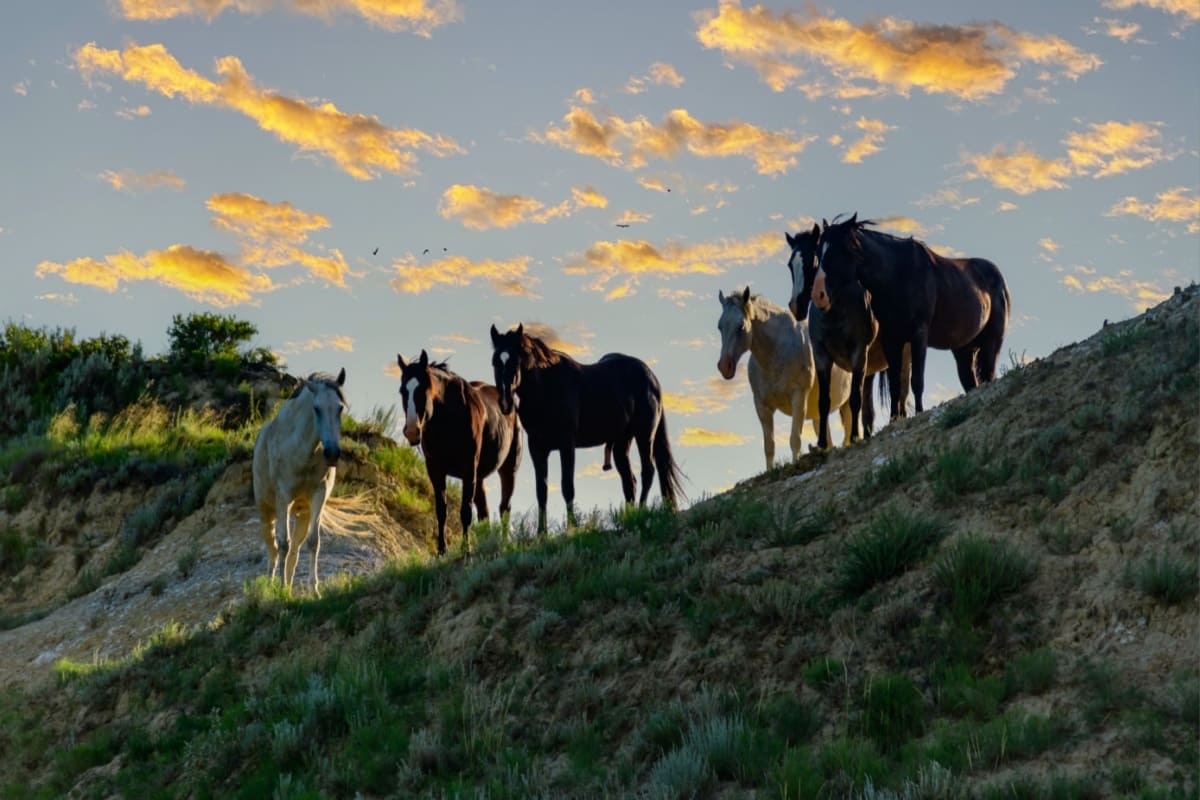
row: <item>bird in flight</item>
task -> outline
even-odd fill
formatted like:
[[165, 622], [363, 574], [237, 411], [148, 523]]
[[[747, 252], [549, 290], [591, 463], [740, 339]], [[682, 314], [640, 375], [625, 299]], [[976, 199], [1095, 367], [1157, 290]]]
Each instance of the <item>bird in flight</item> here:
[[379, 251], [379, 248], [377, 247], [373, 249], [372, 255], [377, 255]]
[[616, 223], [616, 227], [623, 228], [628, 228], [631, 226], [627, 223]]
[[422, 255], [427, 254], [430, 252], [428, 248], [427, 248], [423, 251]]

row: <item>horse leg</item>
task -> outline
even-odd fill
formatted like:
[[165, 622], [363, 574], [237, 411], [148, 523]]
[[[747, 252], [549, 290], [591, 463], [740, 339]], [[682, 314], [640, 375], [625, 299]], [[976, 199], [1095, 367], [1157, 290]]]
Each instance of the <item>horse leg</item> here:
[[484, 480], [477, 478], [475, 491], [474, 502], [477, 521], [489, 521], [489, 511]]
[[446, 539], [445, 532], [447, 512], [446, 489], [446, 475], [441, 472], [429, 472], [430, 479], [434, 497], [437, 526], [437, 554], [442, 557], [446, 552]]
[[863, 402], [863, 387], [864, 379], [863, 368], [859, 366], [852, 370], [851, 392], [849, 402], [851, 417], [850, 442], [855, 443], [860, 440], [860, 424]]
[[629, 452], [632, 440], [617, 441], [615, 445], [606, 446], [606, 451], [610, 446], [617, 471], [621, 479], [622, 489], [626, 504], [633, 504], [636, 491], [636, 481], [633, 475], [629, 456]]
[[907, 398], [902, 396], [901, 381], [901, 365], [905, 344], [902, 340], [892, 339], [884, 339], [883, 344], [887, 365], [887, 373], [888, 391], [890, 395], [890, 421], [905, 415], [902, 408]]
[[952, 350], [956, 363], [959, 380], [964, 390], [968, 392], [978, 386], [978, 380], [976, 372], [976, 358], [978, 350], [977, 346], [973, 343]]
[[603, 471], [610, 471], [613, 467], [612, 461], [613, 449], [612, 443], [606, 443], [604, 446], [604, 459], [602, 467]]
[[260, 507], [260, 528], [262, 537], [267, 547], [269, 575], [271, 580], [275, 580], [279, 559], [279, 549], [275, 537], [275, 531], [276, 519], [274, 510]]
[[756, 413], [759, 419], [762, 431], [764, 456], [767, 470], [774, 468], [775, 451], [774, 434], [774, 411], [766, 405], [765, 401], [756, 397], [754, 401]]
[[818, 389], [818, 418], [816, 422], [818, 436], [817, 449], [822, 451], [830, 449], [829, 423], [828, 418], [831, 407], [831, 398], [832, 360], [827, 358], [821, 360], [816, 370]]
[[576, 515], [574, 505], [575, 490], [574, 481], [575, 449], [574, 441], [564, 443], [560, 450], [562, 494], [566, 505], [567, 522], [568, 528], [574, 528], [576, 524]]
[[653, 435], [649, 430], [637, 436], [637, 444], [641, 467], [642, 486], [639, 501], [640, 506], [645, 507], [654, 480], [655, 468], [653, 453]]
[[864, 377], [862, 396], [862, 425], [864, 438], [870, 438], [874, 430], [874, 400], [873, 396], [874, 388], [875, 374], [871, 374]]
[[928, 330], [925, 326], [917, 330], [911, 341], [912, 366], [911, 386], [915, 404], [915, 410], [917, 414], [923, 413], [923, 401], [924, 379], [928, 340]]
[[288, 538], [288, 550], [285, 563], [284, 578], [285, 587], [289, 589], [293, 588], [294, 576], [297, 566], [301, 548], [308, 535], [309, 527], [310, 509], [306, 497], [294, 502], [295, 518], [290, 527]]
[[464, 553], [469, 555], [471, 551], [469, 536], [472, 519], [472, 500], [478, 491], [482, 491], [482, 481], [479, 482], [479, 486], [476, 485], [476, 468], [467, 471], [462, 480], [462, 493], [460, 509], [460, 517], [462, 529]]
[[539, 535], [547, 534], [547, 521], [546, 514], [548, 487], [548, 450], [530, 445], [530, 455], [533, 462], [535, 474], [535, 489], [538, 505], [538, 525], [537, 530]]
[[312, 555], [311, 560], [311, 586], [316, 597], [320, 598], [318, 560], [321, 542], [321, 518], [324, 506], [332, 490], [332, 484], [324, 483], [312, 493], [310, 504], [310, 519], [307, 537], [308, 545]]

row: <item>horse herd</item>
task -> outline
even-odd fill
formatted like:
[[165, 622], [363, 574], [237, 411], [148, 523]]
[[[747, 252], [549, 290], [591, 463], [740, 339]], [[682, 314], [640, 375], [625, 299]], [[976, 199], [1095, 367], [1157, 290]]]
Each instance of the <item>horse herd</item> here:
[[[787, 310], [745, 290], [719, 295], [722, 344], [718, 371], [731, 380], [742, 353], [751, 352], [748, 370], [768, 468], [774, 465], [773, 415], [777, 410], [792, 416], [791, 451], [798, 458], [803, 420], [813, 420], [820, 450], [829, 447], [828, 414], [840, 410], [847, 445], [873, 433], [873, 376], [886, 371], [880, 394], [889, 398], [891, 419], [904, 415], [910, 389], [918, 412], [923, 411], [924, 371], [927, 347], [952, 350], [964, 391], [993, 379], [1010, 312], [1010, 295], [998, 267], [983, 258], [944, 258], [916, 239], [886, 235], [855, 215], [787, 237], [791, 286]], [[546, 531], [549, 453], [558, 450], [569, 525], [574, 523], [575, 448], [605, 446], [605, 469], [615, 462], [626, 503], [633, 503], [638, 484], [630, 460], [630, 445], [637, 442], [642, 483], [638, 503], [645, 505], [656, 472], [664, 505], [674, 508], [682, 497], [682, 474], [671, 453], [660, 381], [642, 360], [615, 352], [585, 365], [524, 331], [523, 324], [503, 333], [491, 326], [493, 384], [464, 379], [422, 351], [415, 361], [398, 356], [405, 439], [422, 450], [435, 501], [438, 555], [446, 553], [446, 478], [462, 480], [461, 520], [465, 547], [474, 511], [482, 521], [490, 514], [483, 479], [495, 471], [501, 480], [500, 514], [506, 518], [522, 454], [521, 432], [524, 428], [535, 473], [539, 534]], [[262, 429], [255, 443], [253, 483], [272, 579], [284, 552], [283, 584], [291, 587], [300, 546], [308, 539], [312, 553], [311, 587], [316, 591], [321, 518], [335, 481], [345, 370], [336, 377], [312, 374]]]

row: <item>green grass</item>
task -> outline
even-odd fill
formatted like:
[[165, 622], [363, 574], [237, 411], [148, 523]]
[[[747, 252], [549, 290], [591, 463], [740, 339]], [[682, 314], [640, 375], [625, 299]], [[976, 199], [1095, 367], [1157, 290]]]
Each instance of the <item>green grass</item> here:
[[857, 490], [860, 497], [869, 497], [893, 490], [912, 481], [921, 474], [927, 458], [924, 452], [917, 450], [905, 450], [893, 456], [867, 474]]
[[804, 669], [803, 676], [805, 683], [815, 689], [823, 690], [841, 681], [845, 677], [846, 667], [841, 660], [829, 657], [820, 657], [809, 662]]
[[994, 452], [982, 452], [970, 444], [961, 443], [946, 447], [937, 456], [929, 471], [929, 479], [936, 499], [943, 504], [953, 504], [963, 495], [1003, 485], [1009, 480], [1015, 470], [1012, 462]]
[[1028, 694], [1037, 695], [1048, 691], [1055, 683], [1058, 673], [1058, 659], [1054, 652], [1047, 648], [1039, 648], [1019, 655], [1006, 666], [1004, 677], [1006, 698], [1019, 694]]
[[1147, 556], [1133, 567], [1133, 580], [1139, 590], [1164, 605], [1177, 605], [1195, 597], [1200, 589], [1200, 574], [1194, 557], [1187, 557], [1165, 551]]
[[904, 572], [922, 560], [935, 544], [949, 533], [948, 525], [938, 517], [902, 510], [894, 506], [887, 506], [877, 514], [864, 530], [851, 538], [846, 544], [836, 580], [837, 588], [844, 597], [856, 597], [871, 588]]
[[859, 707], [859, 729], [863, 735], [871, 739], [882, 752], [893, 752], [909, 739], [920, 735], [925, 725], [925, 702], [922, 694], [906, 674], [884, 674], [871, 678], [866, 684]]
[[954, 542], [938, 559], [933, 570], [934, 583], [954, 615], [965, 622], [976, 623], [997, 601], [1020, 590], [1033, 577], [1033, 568], [1030, 562], [1013, 546], [1004, 541], [994, 541], [974, 536], [965, 536]]
[[960, 400], [961, 401], [949, 403], [942, 411], [938, 419], [938, 427], [944, 430], [950, 430], [961, 424], [974, 415], [976, 410], [974, 404]]

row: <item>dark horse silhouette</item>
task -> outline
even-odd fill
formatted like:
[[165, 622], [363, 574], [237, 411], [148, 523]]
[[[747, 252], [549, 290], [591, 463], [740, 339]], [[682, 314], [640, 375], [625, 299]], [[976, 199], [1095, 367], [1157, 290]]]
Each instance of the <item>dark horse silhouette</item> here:
[[501, 410], [496, 387], [477, 381], [469, 382], [448, 369], [444, 362], [431, 362], [423, 349], [418, 360], [407, 363], [398, 353], [397, 362], [401, 370], [400, 394], [405, 410], [404, 434], [410, 444], [421, 446], [434, 496], [438, 529], [438, 555], [446, 553], [445, 529], [447, 508], [445, 493], [447, 475], [462, 480], [461, 518], [465, 549], [469, 551], [469, 531], [472, 519], [471, 506], [473, 501], [480, 520], [488, 519], [488, 507], [483, 478], [497, 471], [501, 482], [500, 515], [506, 524], [517, 471], [521, 460], [520, 422], [510, 407], [507, 413]]
[[527, 432], [529, 452], [533, 461], [539, 513], [538, 532], [546, 531], [547, 475], [549, 451], [560, 451], [562, 493], [566, 503], [569, 524], [574, 522], [574, 478], [575, 448], [611, 445], [626, 502], [633, 503], [636, 487], [629, 457], [630, 444], [636, 439], [641, 462], [643, 483], [639, 502], [644, 506], [657, 468], [663, 503], [674, 508], [682, 496], [682, 474], [672, 457], [659, 382], [646, 363], [625, 354], [609, 354], [592, 364], [581, 364], [564, 353], [550, 348], [542, 339], [524, 333], [523, 324], [502, 334], [492, 325], [493, 367], [502, 410], [512, 410], [516, 397], [518, 414]]
[[[793, 280], [789, 308], [798, 320], [808, 320], [818, 384], [818, 408], [822, 416], [818, 431], [817, 449], [829, 448], [828, 419], [831, 372], [834, 364], [851, 373], [851, 442], [858, 441], [860, 418], [863, 436], [870, 437], [874, 428], [874, 405], [872, 394], [875, 375], [887, 368], [887, 361], [878, 332], [879, 326], [870, 306], [870, 296], [856, 281], [838, 289], [835, 301], [827, 280], [825, 288], [831, 299], [828, 311], [809, 304], [817, 273], [817, 250], [822, 232], [815, 223], [812, 230], [794, 235], [784, 232], [791, 252], [787, 266]], [[906, 350], [902, 373], [901, 397], [907, 397], [910, 370]], [[880, 381], [880, 393], [885, 402], [888, 395], [886, 382]], [[899, 404], [903, 413], [904, 401]]]
[[946, 258], [935, 253], [923, 243], [910, 238], [903, 239], [868, 229], [871, 220], [858, 221], [856, 213], [850, 219], [829, 224], [822, 232], [818, 253], [818, 271], [812, 293], [812, 305], [827, 311], [831, 296], [857, 282], [870, 293], [870, 307], [878, 321], [886, 361], [893, 419], [900, 414], [901, 355], [905, 344], [911, 345], [911, 382], [917, 414], [923, 411], [924, 373], [927, 347], [953, 351], [961, 384], [966, 392], [995, 377], [996, 364], [1008, 323], [1011, 301], [1004, 278], [994, 263], [980, 258]]

